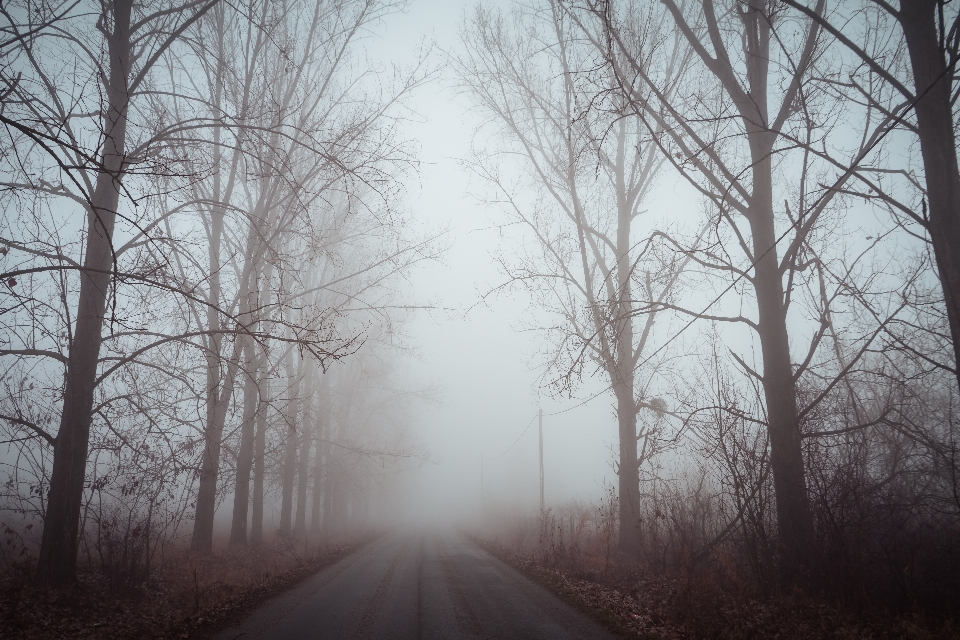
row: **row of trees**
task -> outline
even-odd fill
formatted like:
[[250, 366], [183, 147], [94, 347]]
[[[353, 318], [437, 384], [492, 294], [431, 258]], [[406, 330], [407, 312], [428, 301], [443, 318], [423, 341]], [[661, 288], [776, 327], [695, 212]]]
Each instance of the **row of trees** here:
[[[280, 532], [305, 531], [307, 492], [312, 485], [314, 530], [327, 512], [330, 526], [345, 514], [345, 496], [363, 460], [408, 455], [396, 423], [370, 408], [394, 401], [366, 382], [377, 371], [383, 387], [403, 305], [394, 280], [432, 252], [430, 240], [414, 236], [397, 208], [403, 176], [414, 160], [397, 132], [400, 100], [426, 77], [421, 69], [398, 70], [389, 78], [361, 62], [357, 44], [397, 4], [372, 0], [192, 2], [19, 2], [3, 8], [3, 225], [3, 398], [8, 502], [22, 513], [43, 518], [37, 576], [52, 586], [74, 581], [79, 548], [91, 549], [91, 519], [99, 541], [112, 514], [124, 510], [127, 530], [150, 544], [173, 535], [184, 515], [193, 518], [192, 549], [210, 552], [216, 507], [231, 491], [234, 496], [231, 544], [260, 542], [264, 534], [264, 495], [280, 485]], [[346, 359], [354, 364], [331, 381], [331, 364]]]
[[[682, 467], [712, 468], [708, 479], [726, 506], [724, 519], [693, 555], [700, 557], [733, 532], [769, 537], [780, 581], [807, 585], [819, 578], [831, 549], [863, 543], [864, 511], [897, 501], [899, 518], [947, 531], [960, 515], [957, 493], [956, 423], [950, 410], [958, 391], [955, 253], [958, 218], [954, 101], [959, 19], [955, 8], [936, 0], [903, 3], [807, 4], [794, 0], [739, 0], [728, 2], [550, 2], [502, 13], [480, 7], [464, 25], [465, 55], [455, 60], [464, 87], [488, 115], [501, 143], [479, 153], [476, 168], [496, 190], [495, 196], [536, 238], [528, 256], [503, 262], [511, 284], [526, 286], [561, 320], [549, 329], [556, 347], [547, 367], [560, 391], [571, 391], [586, 367], [593, 365], [610, 380], [619, 426], [620, 549], [635, 555], [643, 548], [644, 496]], [[656, 183], [669, 175], [703, 212], [702, 220], [684, 227]], [[510, 183], [495, 167], [502, 153], [523, 159], [526, 179]], [[688, 455], [657, 457], [669, 448]], [[526, 186], [537, 190], [534, 198], [521, 197]], [[652, 202], [668, 211], [644, 211]]]

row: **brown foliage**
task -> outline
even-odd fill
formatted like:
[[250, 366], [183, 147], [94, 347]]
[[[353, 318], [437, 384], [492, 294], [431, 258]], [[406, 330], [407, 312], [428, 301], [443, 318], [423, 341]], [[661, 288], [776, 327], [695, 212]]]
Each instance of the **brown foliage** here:
[[39, 589], [23, 576], [7, 576], [0, 585], [0, 637], [47, 639], [81, 638], [98, 639], [131, 638], [179, 638], [200, 637], [230, 617], [237, 615], [343, 557], [366, 541], [361, 541], [342, 546], [319, 547], [315, 543], [291, 542], [253, 548], [224, 548], [221, 554], [201, 556], [180, 549], [167, 559], [153, 577], [136, 587], [120, 593], [112, 589], [108, 573], [90, 567], [78, 573], [78, 587], [59, 590]]
[[641, 570], [638, 564], [619, 559], [607, 571], [585, 574], [546, 564], [544, 558], [533, 554], [512, 553], [502, 546], [484, 545], [489, 550], [569, 602], [627, 637], [648, 638], [710, 638], [743, 639], [786, 637], [797, 638], [906, 638], [917, 639], [958, 637], [958, 631], [952, 621], [934, 620], [918, 615], [892, 615], [874, 611], [857, 614], [839, 609], [834, 603], [797, 594], [767, 596], [745, 588], [745, 582], [728, 560], [716, 553], [712, 561], [687, 570], [676, 570], [655, 574]]

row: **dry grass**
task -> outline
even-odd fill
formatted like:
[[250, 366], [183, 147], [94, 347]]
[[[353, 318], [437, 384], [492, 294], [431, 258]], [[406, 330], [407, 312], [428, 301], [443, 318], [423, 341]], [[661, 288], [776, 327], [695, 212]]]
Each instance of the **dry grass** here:
[[952, 620], [933, 620], [907, 614], [894, 615], [883, 611], [844, 611], [827, 602], [797, 594], [788, 595], [761, 594], [739, 587], [726, 576], [720, 563], [709, 563], [693, 572], [678, 571], [655, 574], [641, 571], [638, 566], [615, 556], [604, 570], [583, 570], [583, 566], [599, 566], [595, 558], [580, 558], [577, 569], [553, 557], [531, 553], [518, 553], [498, 543], [481, 543], [485, 548], [616, 632], [626, 637], [676, 639], [709, 638], [747, 640], [766, 638], [907, 639], [960, 638], [960, 631]]
[[318, 542], [280, 542], [255, 548], [232, 549], [223, 546], [211, 556], [198, 556], [182, 549], [168, 555], [160, 572], [135, 587], [119, 592], [110, 589], [109, 582], [102, 572], [92, 568], [79, 571], [77, 586], [68, 590], [52, 591], [37, 589], [26, 576], [6, 576], [0, 583], [0, 638], [34, 638], [38, 640], [70, 638], [109, 639], [132, 638], [180, 638], [203, 637], [232, 616], [237, 615], [352, 552], [373, 538], [369, 535], [343, 544], [322, 545]]

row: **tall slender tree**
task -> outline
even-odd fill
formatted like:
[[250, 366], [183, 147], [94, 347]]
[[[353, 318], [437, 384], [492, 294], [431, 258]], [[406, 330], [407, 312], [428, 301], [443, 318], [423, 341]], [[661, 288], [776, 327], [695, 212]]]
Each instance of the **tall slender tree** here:
[[[806, 357], [796, 366], [792, 357], [788, 316], [802, 272], [813, 264], [800, 257], [816, 250], [810, 241], [832, 204], [892, 121], [888, 116], [878, 125], [865, 122], [859, 146], [842, 161], [817, 149], [831, 129], [821, 124], [836, 100], [817, 83], [822, 31], [818, 20], [787, 21], [778, 5], [752, 0], [719, 10], [711, 0], [695, 7], [664, 0], [661, 8], [641, 9], [634, 5], [620, 13], [611, 2], [590, 3], [588, 17], [577, 22], [617, 76], [621, 93], [655, 136], [663, 156], [710, 202], [717, 231], [723, 224], [743, 257], [736, 262], [719, 233], [707, 252], [686, 252], [702, 267], [727, 275], [733, 282], [707, 307], [682, 310], [693, 317], [745, 325], [759, 338], [761, 358], [757, 369], [738, 359], [750, 376], [761, 382], [775, 493], [783, 579], [798, 585], [812, 579], [817, 569], [813, 519], [806, 489], [801, 423], [823, 396], [802, 408], [798, 401], [798, 380], [804, 374], [829, 324], [821, 309], [820, 329], [813, 334]], [[665, 59], [675, 59], [678, 48], [693, 51], [692, 63], [684, 65], [683, 76], [691, 90], [681, 97], [665, 95], [660, 79]], [[736, 290], [743, 281], [755, 302], [755, 319], [739, 315], [725, 316], [710, 310], [728, 292]], [[643, 47], [636, 34], [647, 34], [643, 17], [647, 11], [669, 15], [673, 38], [660, 40], [661, 55]], [[812, 176], [822, 176], [827, 166], [837, 173], [831, 184], [809, 184]], [[814, 12], [822, 15], [825, 3], [819, 2]], [[779, 213], [776, 203], [782, 199], [786, 207]], [[831, 388], [843, 377], [843, 371], [827, 387]], [[865, 353], [865, 347], [845, 369]], [[796, 172], [785, 171], [791, 161]], [[571, 9], [571, 16], [586, 15]]]
[[[517, 149], [542, 200], [525, 205], [494, 162], [476, 162], [476, 170], [498, 190], [498, 197], [538, 241], [537, 257], [506, 266], [511, 282], [525, 285], [562, 317], [560, 342], [553, 364], [565, 386], [571, 387], [586, 362], [595, 362], [606, 375], [616, 400], [619, 437], [618, 473], [621, 550], [634, 554], [639, 547], [639, 476], [638, 439], [638, 411], [650, 407], [655, 366], [637, 370], [642, 355], [647, 353], [660, 304], [670, 298], [686, 263], [684, 259], [655, 264], [652, 240], [638, 231], [643, 204], [664, 161], [645, 128], [616, 93], [611, 74], [592, 75], [591, 50], [578, 40], [572, 23], [558, 2], [545, 2], [530, 10], [516, 9], [510, 17], [479, 7], [463, 32], [468, 56], [456, 62], [464, 86], [494, 121], [508, 149]], [[669, 94], [677, 84], [669, 77], [664, 90]]]
[[[131, 167], [156, 150], [156, 138], [139, 136], [145, 123], [136, 118], [150, 75], [161, 56], [182, 37], [182, 33], [216, 4], [216, 0], [138, 6], [128, 0], [113, 0], [96, 5], [91, 12], [84, 3], [45, 6], [38, 14], [59, 17], [40, 29], [23, 30], [21, 24], [10, 24], [10, 55], [23, 62], [16, 79], [7, 75], [6, 105], [19, 104], [40, 137], [26, 135], [60, 174], [55, 179], [64, 186], [55, 187], [31, 174], [18, 186], [61, 195], [84, 207], [86, 224], [82, 263], [74, 261], [70, 267], [80, 271], [80, 283], [65, 370], [62, 410], [54, 450], [37, 576], [40, 581], [55, 586], [75, 581], [79, 524], [94, 400], [108, 297], [117, 283], [119, 246], [115, 241], [117, 222]], [[70, 57], [90, 74], [75, 73], [71, 79], [62, 63]], [[19, 115], [8, 108], [5, 123], [13, 127]], [[93, 131], [97, 131], [95, 147], [87, 144]], [[67, 110], [92, 106], [82, 114]], [[100, 40], [99, 45], [90, 46], [89, 36]], [[137, 140], [131, 149], [130, 138]]]

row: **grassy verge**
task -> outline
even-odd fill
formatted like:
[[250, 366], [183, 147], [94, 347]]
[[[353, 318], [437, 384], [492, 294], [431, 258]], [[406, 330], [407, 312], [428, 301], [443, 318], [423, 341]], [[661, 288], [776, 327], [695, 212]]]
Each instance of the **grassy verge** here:
[[370, 535], [338, 546], [305, 548], [303, 543], [270, 545], [254, 548], [230, 549], [208, 556], [196, 556], [185, 551], [168, 560], [159, 575], [122, 589], [112, 588], [103, 572], [92, 568], [79, 571], [77, 587], [55, 591], [37, 589], [26, 579], [8, 579], [0, 583], [0, 638], [29, 638], [39, 640], [86, 638], [100, 640], [131, 638], [175, 639], [208, 637], [228, 621], [253, 609], [267, 599], [289, 589], [318, 571], [337, 562], [373, 540], [377, 536]]
[[607, 575], [597, 575], [589, 579], [554, 564], [549, 566], [536, 556], [515, 553], [499, 545], [475, 538], [476, 543], [622, 637], [652, 639], [716, 638], [742, 640], [769, 638], [831, 638], [846, 640], [875, 638], [923, 640], [960, 637], [960, 631], [951, 620], [932, 620], [906, 612], [867, 611], [855, 612], [840, 610], [832, 603], [801, 595], [763, 595], [732, 591], [709, 574], [644, 576], [629, 568], [618, 567]]
[[534, 558], [512, 553], [500, 546], [474, 537], [474, 542], [493, 555], [514, 568], [621, 637], [642, 640], [655, 640], [669, 636], [644, 619], [642, 613], [634, 600], [616, 589], [587, 580], [580, 579], [537, 563]]

